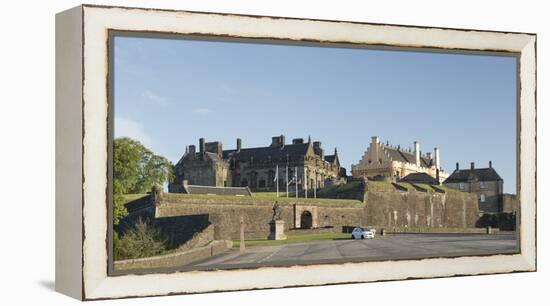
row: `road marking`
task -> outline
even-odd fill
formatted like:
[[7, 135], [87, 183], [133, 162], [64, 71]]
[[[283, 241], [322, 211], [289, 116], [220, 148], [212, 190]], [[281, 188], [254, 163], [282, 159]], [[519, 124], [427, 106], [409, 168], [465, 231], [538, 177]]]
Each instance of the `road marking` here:
[[274, 252], [273, 252], [267, 256], [257, 261], [257, 263], [261, 263], [271, 258], [277, 253], [284, 248], [282, 246], [280, 247]]

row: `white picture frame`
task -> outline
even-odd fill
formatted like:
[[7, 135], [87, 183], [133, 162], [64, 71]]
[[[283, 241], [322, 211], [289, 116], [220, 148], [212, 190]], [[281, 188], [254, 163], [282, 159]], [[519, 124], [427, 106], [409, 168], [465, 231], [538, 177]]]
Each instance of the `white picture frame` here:
[[[58, 14], [56, 18], [56, 290], [78, 299], [86, 300], [270, 288], [319, 285], [405, 279], [536, 271], [536, 35], [532, 34], [349, 22], [147, 9], [83, 5]], [[353, 263], [282, 267], [264, 267], [255, 269], [116, 275], [109, 275], [109, 263], [108, 158], [109, 150], [108, 125], [109, 31], [123, 31], [172, 35], [189, 35], [230, 37], [264, 40], [283, 40], [289, 43], [317, 42], [331, 44], [353, 44], [383, 48], [410, 48], [446, 52], [507, 52], [516, 54], [518, 59], [518, 147], [517, 193], [521, 202], [520, 221], [520, 254]]]

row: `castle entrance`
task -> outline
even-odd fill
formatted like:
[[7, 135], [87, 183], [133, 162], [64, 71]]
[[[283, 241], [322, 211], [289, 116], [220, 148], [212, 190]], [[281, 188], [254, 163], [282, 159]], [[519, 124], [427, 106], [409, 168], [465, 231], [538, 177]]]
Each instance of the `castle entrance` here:
[[312, 227], [312, 216], [311, 212], [307, 211], [303, 211], [300, 218], [300, 228], [305, 229], [311, 229]]

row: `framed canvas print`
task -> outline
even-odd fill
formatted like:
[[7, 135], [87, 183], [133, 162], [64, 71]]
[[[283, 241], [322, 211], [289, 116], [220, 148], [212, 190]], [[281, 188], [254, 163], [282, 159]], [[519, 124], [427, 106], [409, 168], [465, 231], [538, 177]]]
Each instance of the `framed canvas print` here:
[[256, 16], [84, 5], [59, 13], [56, 18], [56, 290], [76, 298], [85, 300], [378, 281], [536, 271], [536, 34]]

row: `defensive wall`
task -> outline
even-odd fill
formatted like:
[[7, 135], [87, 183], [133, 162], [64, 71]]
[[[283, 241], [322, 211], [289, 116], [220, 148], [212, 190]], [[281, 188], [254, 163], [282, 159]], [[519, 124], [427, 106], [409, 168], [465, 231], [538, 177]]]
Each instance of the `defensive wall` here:
[[[207, 220], [214, 226], [214, 238], [218, 240], [239, 238], [241, 219], [245, 226], [245, 233], [247, 238], [266, 238], [269, 233], [269, 223], [272, 219], [274, 200], [248, 198], [236, 199], [220, 199], [212, 198], [206, 199], [185, 197], [180, 195], [165, 194], [162, 200], [155, 204], [155, 220], [165, 223], [164, 219], [169, 218], [173, 219], [183, 216], [207, 216]], [[293, 229], [305, 228], [307, 224], [301, 224], [305, 221], [310, 223], [308, 228], [326, 228], [334, 231], [341, 232], [343, 226], [363, 224], [366, 220], [364, 208], [364, 204], [359, 201], [339, 201], [334, 203], [310, 200], [281, 200], [277, 200], [281, 209], [281, 217], [285, 222], [285, 230], [291, 233]]]
[[[169, 238], [172, 245], [176, 246], [184, 243], [193, 237], [194, 234], [212, 226], [215, 240], [239, 239], [241, 220], [245, 226], [245, 238], [266, 238], [269, 233], [269, 223], [272, 219], [274, 202], [277, 201], [281, 209], [281, 217], [285, 222], [286, 234], [303, 233], [308, 229], [315, 231], [347, 232], [351, 228], [358, 226], [399, 229], [421, 228], [425, 230], [431, 228], [440, 230], [446, 228], [455, 230], [475, 227], [479, 217], [476, 195], [443, 188], [408, 184], [393, 184], [385, 182], [364, 182], [354, 185], [354, 190], [345, 189], [347, 194], [354, 193], [356, 198], [362, 196], [362, 200], [320, 198], [316, 199], [292, 198], [276, 198], [192, 195], [167, 193], [155, 194], [134, 201], [128, 204], [130, 215], [121, 223], [130, 224], [138, 217], [151, 219]], [[330, 196], [342, 198], [346, 196], [335, 193]]]
[[380, 227], [407, 228], [464, 228], [475, 227], [479, 214], [476, 195], [445, 188], [421, 184], [417, 185], [404, 183], [394, 184], [383, 182], [370, 182], [366, 184], [364, 201], [367, 219], [367, 224]]

